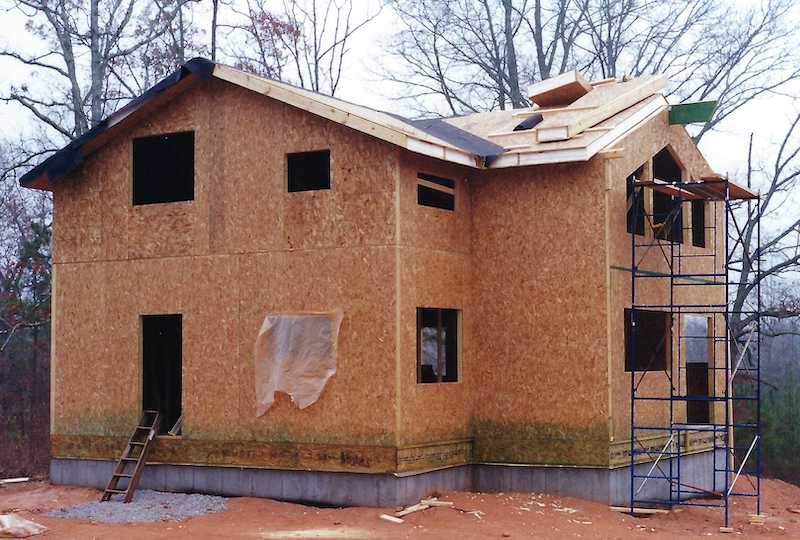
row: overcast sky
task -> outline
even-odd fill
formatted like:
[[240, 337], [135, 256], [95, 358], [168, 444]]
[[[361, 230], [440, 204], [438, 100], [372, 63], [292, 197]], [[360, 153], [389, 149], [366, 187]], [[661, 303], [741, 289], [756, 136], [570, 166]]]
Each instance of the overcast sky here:
[[[701, 148], [714, 169], [720, 173], [734, 175], [744, 169], [749, 133], [754, 132], [757, 148], [765, 150], [780, 138], [788, 125], [789, 120], [797, 110], [798, 104], [787, 98], [779, 96], [768, 96], [754, 101], [731, 117], [718, 129], [704, 137]], [[412, 114], [402, 101], [394, 100], [400, 89], [379, 80], [377, 73], [391, 67], [384, 52], [385, 38], [398, 27], [398, 21], [391, 10], [383, 8], [378, 17], [357, 33], [352, 40], [343, 78], [336, 96], [375, 108], [405, 114]], [[25, 18], [15, 11], [2, 13], [0, 27], [0, 46], [13, 45], [18, 51], [21, 43], [34, 52], [38, 43], [24, 30]], [[26, 129], [30, 121], [29, 115], [16, 106], [0, 104], [0, 123], [4, 135], [12, 137]], [[0, 58], [0, 85], [4, 89], [13, 84], [31, 83], [30, 73], [13, 60]], [[378, 1], [361, 0], [357, 4], [362, 13], [377, 10]], [[768, 155], [761, 150], [759, 155]], [[523, 81], [524, 87], [530, 81]]]

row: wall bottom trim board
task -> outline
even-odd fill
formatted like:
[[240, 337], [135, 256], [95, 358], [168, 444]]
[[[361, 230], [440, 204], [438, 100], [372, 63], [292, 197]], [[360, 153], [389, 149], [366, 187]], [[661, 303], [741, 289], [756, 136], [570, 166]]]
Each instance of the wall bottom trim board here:
[[[324, 505], [388, 507], [412, 504], [436, 491], [525, 492], [542, 492], [555, 495], [572, 496], [622, 506], [628, 502], [630, 476], [628, 468], [609, 469], [572, 467], [568, 468], [488, 464], [462, 465], [414, 474], [332, 472], [165, 464], [147, 464], [139, 484], [140, 489], [215, 494], [229, 496], [248, 496]], [[50, 467], [51, 483], [105, 487], [116, 461], [96, 459], [53, 458]], [[710, 489], [713, 483], [713, 460], [712, 451], [683, 457], [681, 463], [683, 477], [699, 487]], [[641, 496], [664, 497], [668, 495], [669, 486], [664, 479], [651, 478]], [[637, 465], [637, 473], [646, 474], [649, 465]]]

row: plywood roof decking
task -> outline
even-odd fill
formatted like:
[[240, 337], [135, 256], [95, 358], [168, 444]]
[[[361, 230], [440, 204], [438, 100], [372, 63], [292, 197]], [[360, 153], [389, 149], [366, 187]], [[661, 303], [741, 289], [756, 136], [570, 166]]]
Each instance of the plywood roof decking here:
[[[602, 136], [603, 130], [585, 131], [579, 135], [565, 141], [541, 142], [537, 140], [535, 130], [513, 131], [514, 127], [519, 124], [524, 117], [520, 117], [518, 108], [512, 110], [494, 111], [444, 119], [446, 122], [484, 138], [488, 138], [505, 147], [525, 145], [525, 151], [532, 152], [541, 152], [566, 149], [583, 148], [588, 146]], [[617, 126], [638, 112], [655, 103], [662, 103], [666, 108], [666, 104], [660, 96], [653, 96], [604, 120], [593, 127], [599, 127], [611, 129]], [[581, 114], [581, 110], [567, 113], [570, 117], [574, 118]], [[541, 111], [533, 107], [531, 114]], [[545, 119], [542, 123], [547, 120], [547, 112], [544, 108]]]

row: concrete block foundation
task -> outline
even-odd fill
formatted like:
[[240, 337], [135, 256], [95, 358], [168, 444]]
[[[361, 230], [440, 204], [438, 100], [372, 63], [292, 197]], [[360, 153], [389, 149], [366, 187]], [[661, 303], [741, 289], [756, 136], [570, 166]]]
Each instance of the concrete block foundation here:
[[[410, 474], [377, 474], [160, 464], [147, 464], [140, 480], [140, 488], [164, 491], [259, 497], [327, 506], [361, 506], [388, 507], [412, 504], [435, 491], [520, 492], [542, 492], [555, 495], [578, 497], [614, 505], [627, 505], [630, 499], [630, 473], [628, 467], [612, 469], [498, 464], [472, 464]], [[55, 484], [94, 486], [101, 489], [105, 487], [115, 466], [115, 461], [59, 458], [53, 458], [50, 467], [50, 480]], [[720, 489], [722, 478], [718, 473], [716, 486], [713, 481], [714, 459], [712, 451], [681, 457], [681, 477], [684, 482], [705, 490]], [[657, 468], [636, 498], [641, 499], [669, 498], [669, 485]], [[653, 464], [645, 463], [636, 466], [637, 474], [645, 475]], [[669, 460], [662, 460], [658, 465], [665, 474], [669, 471]], [[717, 465], [723, 464], [724, 453], [718, 450]], [[638, 488], [641, 478], [635, 484]]]

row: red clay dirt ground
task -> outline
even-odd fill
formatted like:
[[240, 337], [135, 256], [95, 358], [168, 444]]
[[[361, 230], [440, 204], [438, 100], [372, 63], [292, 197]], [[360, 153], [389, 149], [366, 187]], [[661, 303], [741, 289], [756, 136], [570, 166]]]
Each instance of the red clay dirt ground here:
[[402, 525], [379, 519], [380, 513], [392, 513], [397, 509], [355, 508], [328, 509], [254, 498], [232, 498], [227, 500], [228, 510], [221, 513], [208, 514], [183, 521], [135, 524], [105, 524], [76, 519], [45, 517], [47, 511], [99, 499], [100, 491], [89, 488], [51, 485], [45, 482], [33, 482], [0, 487], [0, 514], [12, 511], [49, 528], [39, 539], [114, 539], [183, 538], [322, 539], [404, 539], [408, 538], [469, 540], [486, 538], [599, 539], [715, 537], [719, 538], [800, 539], [800, 510], [800, 488], [777, 480], [762, 480], [763, 512], [768, 515], [764, 526], [748, 524], [748, 513], [752, 512], [751, 502], [742, 499], [733, 505], [733, 535], [718, 532], [723, 518], [720, 510], [684, 506], [672, 512], [645, 518], [636, 518], [612, 511], [605, 505], [574, 498], [558, 497], [534, 493], [500, 493], [496, 494], [453, 492], [439, 494], [440, 500], [453, 501], [456, 507], [469, 511], [478, 510], [478, 515], [444, 507], [433, 508], [407, 515]]

